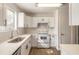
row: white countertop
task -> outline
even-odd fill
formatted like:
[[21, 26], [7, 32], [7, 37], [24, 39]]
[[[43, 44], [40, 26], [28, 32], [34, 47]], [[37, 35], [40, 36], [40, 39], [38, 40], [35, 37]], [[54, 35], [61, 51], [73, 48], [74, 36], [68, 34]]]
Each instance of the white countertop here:
[[25, 35], [20, 35], [13, 38], [20, 37], [24, 37], [26, 38], [22, 41], [17, 43], [9, 43], [7, 42], [14, 39], [10, 39], [6, 41], [1, 44], [0, 45], [0, 55], [12, 55], [24, 42], [32, 35], [29, 34]]
[[61, 49], [61, 55], [79, 55], [79, 44], [62, 44], [60, 45]]

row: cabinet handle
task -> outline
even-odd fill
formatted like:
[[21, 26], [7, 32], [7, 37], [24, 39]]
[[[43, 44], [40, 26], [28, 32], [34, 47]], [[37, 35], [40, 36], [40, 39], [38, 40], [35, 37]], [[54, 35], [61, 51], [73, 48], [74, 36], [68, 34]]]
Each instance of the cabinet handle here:
[[28, 49], [28, 45], [26, 45], [26, 49]]

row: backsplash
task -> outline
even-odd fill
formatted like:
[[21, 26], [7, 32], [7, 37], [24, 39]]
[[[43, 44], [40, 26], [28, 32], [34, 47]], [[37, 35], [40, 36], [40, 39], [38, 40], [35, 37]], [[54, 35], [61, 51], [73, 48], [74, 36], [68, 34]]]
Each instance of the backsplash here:
[[48, 32], [48, 34], [53, 34], [54, 33], [54, 29], [52, 28], [47, 28], [49, 29], [45, 28], [25, 28], [24, 31], [25, 29], [25, 34], [37, 34], [41, 32]]

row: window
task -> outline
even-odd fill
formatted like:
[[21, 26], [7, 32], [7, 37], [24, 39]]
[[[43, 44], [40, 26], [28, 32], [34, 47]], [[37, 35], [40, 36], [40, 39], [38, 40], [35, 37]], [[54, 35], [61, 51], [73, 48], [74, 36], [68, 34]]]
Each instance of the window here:
[[14, 30], [15, 29], [16, 31], [17, 27], [17, 12], [13, 10], [7, 8], [6, 11], [6, 25], [10, 30]]

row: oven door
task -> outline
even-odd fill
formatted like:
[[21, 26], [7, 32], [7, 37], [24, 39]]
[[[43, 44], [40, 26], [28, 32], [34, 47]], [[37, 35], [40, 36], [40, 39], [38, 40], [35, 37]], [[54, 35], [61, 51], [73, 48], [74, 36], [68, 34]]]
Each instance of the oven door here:
[[49, 36], [46, 34], [40, 34], [38, 40], [38, 42], [49, 42]]

